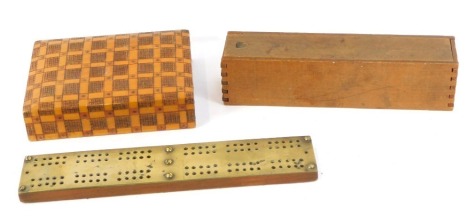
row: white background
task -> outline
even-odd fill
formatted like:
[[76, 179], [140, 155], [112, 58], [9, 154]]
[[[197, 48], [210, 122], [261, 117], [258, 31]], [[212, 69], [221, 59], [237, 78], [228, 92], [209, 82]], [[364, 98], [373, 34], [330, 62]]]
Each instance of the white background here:
[[[470, 41], [468, 7], [464, 6], [464, 1], [422, 1], [400, 0], [382, 2], [361, 0], [347, 1], [334, 0], [324, 1], [204, 1], [93, 1], [0, 1], [0, 53], [1, 93], [0, 215], [57, 215], [284, 215], [470, 215], [470, 101], [469, 53]], [[455, 35], [460, 64], [455, 107], [453, 112], [326, 108], [300, 108], [225, 106], [221, 103], [220, 62], [227, 30], [250, 31], [390, 34], [434, 35]], [[33, 44], [36, 40], [165, 30], [190, 29], [196, 106], [197, 128], [193, 129], [36, 142], [28, 142], [22, 117], [22, 107]], [[26, 204], [18, 202], [17, 192], [23, 159], [25, 155], [101, 149], [240, 139], [289, 136], [312, 135], [319, 168], [319, 178], [316, 182], [192, 191]]]

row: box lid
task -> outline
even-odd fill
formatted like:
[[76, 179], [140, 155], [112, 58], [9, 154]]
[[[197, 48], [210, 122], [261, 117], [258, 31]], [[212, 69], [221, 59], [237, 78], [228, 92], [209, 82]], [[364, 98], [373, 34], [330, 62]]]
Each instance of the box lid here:
[[256, 32], [228, 32], [223, 57], [228, 58], [232, 57], [263, 58], [298, 59], [321, 60], [353, 60], [376, 61], [415, 61], [438, 62], [457, 62], [457, 57], [455, 51], [454, 38], [451, 36], [418, 36], [376, 35], [352, 34], [325, 34], [303, 33], [278, 33]]

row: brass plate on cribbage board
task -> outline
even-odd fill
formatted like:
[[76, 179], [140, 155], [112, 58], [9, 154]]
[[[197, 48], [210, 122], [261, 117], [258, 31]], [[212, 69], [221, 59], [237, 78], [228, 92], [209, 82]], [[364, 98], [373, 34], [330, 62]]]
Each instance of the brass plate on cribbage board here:
[[37, 41], [34, 45], [23, 111], [28, 137], [32, 141], [62, 138], [161, 130], [187, 128], [195, 128], [195, 118], [189, 34], [188, 30], [168, 31], [89, 37]]
[[317, 179], [317, 167], [310, 136], [301, 137], [291, 137], [213, 142], [205, 143], [123, 149], [116, 149], [29, 156], [25, 158], [19, 189], [19, 197], [22, 202], [34, 202], [86, 198], [147, 193], [240, 186], [272, 184], [312, 181]]

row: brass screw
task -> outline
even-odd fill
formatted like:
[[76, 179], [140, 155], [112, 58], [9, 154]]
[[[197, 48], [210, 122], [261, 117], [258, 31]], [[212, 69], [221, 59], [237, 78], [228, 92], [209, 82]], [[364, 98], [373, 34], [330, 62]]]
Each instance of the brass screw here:
[[25, 191], [26, 190], [26, 186], [23, 185], [19, 187], [19, 191]]
[[305, 136], [304, 139], [306, 141], [310, 141], [311, 140], [310, 136]]
[[26, 162], [32, 161], [33, 159], [33, 157], [31, 156], [27, 156], [25, 159]]
[[166, 173], [165, 172], [164, 177], [169, 180], [173, 178], [174, 178], [174, 174], [172, 173]]
[[175, 162], [171, 159], [165, 159], [164, 162], [165, 165], [171, 165]]
[[307, 169], [314, 169], [316, 167], [315, 164], [309, 164], [307, 167]]
[[174, 148], [173, 150], [173, 147], [166, 147], [165, 150], [167, 153], [173, 152]]

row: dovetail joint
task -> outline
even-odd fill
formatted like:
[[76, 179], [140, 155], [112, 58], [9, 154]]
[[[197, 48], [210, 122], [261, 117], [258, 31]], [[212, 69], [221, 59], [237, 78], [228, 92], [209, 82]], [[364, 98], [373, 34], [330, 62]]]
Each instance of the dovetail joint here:
[[225, 71], [227, 67], [227, 64], [222, 62], [221, 65], [222, 70], [221, 71], [221, 75], [222, 79], [221, 83], [223, 87], [222, 88], [222, 94], [223, 92], [222, 100], [224, 103], [228, 103], [229, 102], [228, 93], [228, 89], [225, 89], [228, 84], [228, 81], [224, 78], [228, 76], [228, 72], [226, 71]]
[[454, 105], [453, 101], [455, 96], [454, 95], [456, 87], [455, 83], [457, 78], [457, 68], [452, 68], [451, 70], [452, 76], [450, 78], [451, 85], [449, 85], [449, 90], [452, 91], [451, 94], [448, 95], [448, 98], [452, 101], [447, 104], [448, 107], [454, 107]]

